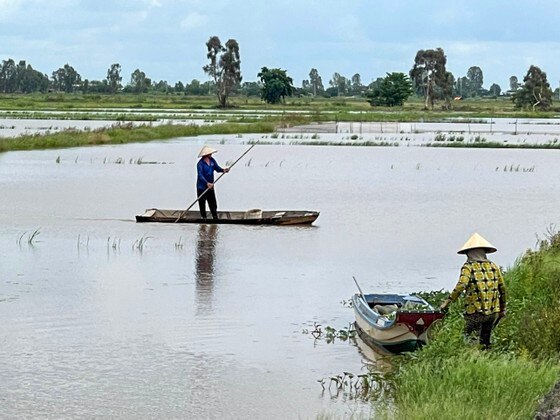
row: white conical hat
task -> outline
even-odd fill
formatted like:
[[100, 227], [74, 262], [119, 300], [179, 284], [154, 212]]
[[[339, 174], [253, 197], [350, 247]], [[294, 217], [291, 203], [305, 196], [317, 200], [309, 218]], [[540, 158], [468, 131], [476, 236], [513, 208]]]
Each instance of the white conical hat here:
[[480, 235], [478, 233], [474, 233], [469, 239], [461, 248], [457, 253], [460, 254], [465, 254], [469, 250], [477, 248], [483, 248], [486, 253], [492, 253], [497, 251], [497, 249], [485, 239]]
[[199, 153], [198, 157], [201, 157], [212, 154], [217, 152], [218, 151], [205, 145], [201, 150]]

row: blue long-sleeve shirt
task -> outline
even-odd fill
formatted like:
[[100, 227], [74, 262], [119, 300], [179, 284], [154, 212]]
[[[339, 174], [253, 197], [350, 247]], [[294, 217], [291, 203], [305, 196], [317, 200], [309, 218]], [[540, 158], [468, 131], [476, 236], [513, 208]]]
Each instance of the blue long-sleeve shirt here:
[[205, 190], [208, 183], [214, 183], [214, 171], [219, 172], [224, 172], [224, 169], [220, 167], [214, 158], [210, 156], [210, 162], [208, 165], [202, 157], [197, 164], [197, 190]]

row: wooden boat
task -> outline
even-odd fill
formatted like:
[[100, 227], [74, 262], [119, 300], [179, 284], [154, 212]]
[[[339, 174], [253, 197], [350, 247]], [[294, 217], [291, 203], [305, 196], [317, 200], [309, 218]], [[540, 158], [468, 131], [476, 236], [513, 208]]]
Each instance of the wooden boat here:
[[202, 218], [198, 210], [189, 211], [183, 214], [179, 220], [177, 220], [184, 210], [147, 209], [144, 214], [136, 216], [136, 222], [143, 222], [178, 223], [213, 224], [232, 224], [255, 225], [308, 225], [313, 223], [319, 216], [319, 212], [313, 211], [285, 211], [281, 210], [269, 211], [263, 211], [258, 209], [254, 209], [247, 211], [218, 211], [218, 219], [215, 220], [210, 217], [206, 219]]
[[428, 332], [433, 323], [444, 316], [443, 312], [435, 309], [423, 299], [414, 295], [380, 294], [355, 294], [352, 299], [356, 319], [355, 326], [359, 336], [367, 344], [375, 348], [380, 347], [392, 353], [398, 353], [412, 351], [428, 342]]

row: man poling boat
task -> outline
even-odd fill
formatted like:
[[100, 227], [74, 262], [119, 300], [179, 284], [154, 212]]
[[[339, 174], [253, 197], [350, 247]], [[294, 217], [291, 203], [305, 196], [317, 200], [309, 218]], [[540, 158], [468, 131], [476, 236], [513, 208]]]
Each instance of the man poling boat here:
[[[211, 155], [217, 151], [205, 145], [199, 153], [200, 160], [197, 165], [197, 199], [179, 215], [175, 221], [178, 222], [198, 201], [202, 219], [206, 219], [205, 203], [208, 202], [212, 216], [214, 220], [218, 220], [217, 207], [217, 203], [215, 195], [214, 186], [220, 179], [226, 173], [256, 145], [255, 143], [227, 168], [222, 169]], [[221, 174], [214, 182], [214, 171], [221, 172]]]
[[212, 156], [212, 154], [218, 151], [208, 146], [204, 146], [199, 153], [200, 160], [197, 165], [197, 180], [196, 187], [201, 218], [206, 219], [206, 204], [207, 202], [213, 219], [218, 219], [217, 210], [217, 203], [214, 186], [214, 172], [227, 173], [229, 172], [229, 168], [222, 168]]
[[[136, 216], [136, 221], [142, 223], [146, 222], [165, 223], [241, 224], [248, 225], [311, 225], [318, 217], [320, 212], [305, 210], [270, 210], [252, 209], [245, 211], [218, 211], [214, 188], [215, 184], [259, 142], [257, 142], [249, 148], [227, 168], [221, 168], [212, 156], [217, 151], [205, 145], [199, 153], [200, 160], [197, 164], [197, 198], [185, 210], [152, 208], [146, 209], [144, 213]], [[212, 218], [206, 218], [206, 203], [208, 203]], [[188, 211], [199, 201], [199, 210]], [[219, 176], [214, 181], [214, 172], [221, 172]]]

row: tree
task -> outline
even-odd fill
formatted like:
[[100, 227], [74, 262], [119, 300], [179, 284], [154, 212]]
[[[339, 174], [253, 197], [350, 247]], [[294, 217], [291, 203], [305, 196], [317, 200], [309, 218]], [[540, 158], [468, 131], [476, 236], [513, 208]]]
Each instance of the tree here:
[[216, 90], [219, 106], [223, 108], [227, 107], [227, 99], [234, 89], [242, 80], [240, 65], [239, 45], [235, 39], [229, 39], [223, 47], [218, 36], [211, 36], [206, 44], [208, 52], [207, 57], [211, 62], [202, 68], [213, 80], [216, 86]]
[[208, 92], [207, 91], [202, 85], [199, 80], [195, 79], [191, 80], [191, 82], [186, 84], [184, 91], [185, 91], [185, 95], [191, 95], [198, 96], [203, 95]]
[[489, 90], [489, 94], [496, 97], [500, 96], [501, 92], [501, 87], [497, 84], [495, 83], [491, 85]]
[[69, 93], [74, 92], [75, 88], [81, 83], [81, 77], [79, 73], [71, 66], [69, 64], [65, 64], [64, 67], [60, 68], [52, 73], [53, 85], [54, 89], [65, 91], [63, 92]]
[[336, 89], [337, 95], [335, 96], [339, 96], [342, 94], [346, 94], [347, 88], [349, 83], [347, 79], [343, 76], [336, 72], [335, 72], [332, 77], [332, 78], [329, 82], [329, 84], [332, 88]]
[[131, 75], [130, 85], [134, 93], [138, 94], [149, 91], [147, 90], [151, 85], [151, 79], [145, 76], [147, 75], [138, 69], [136, 69]]
[[451, 100], [453, 96], [453, 88], [455, 84], [455, 79], [453, 73], [446, 71], [443, 80], [436, 86], [435, 93], [436, 97], [444, 100], [444, 104], [443, 108], [447, 110], [451, 109]]
[[257, 82], [244, 82], [241, 87], [241, 90], [242, 94], [248, 97], [251, 96], [260, 96], [261, 94], [261, 90], [262, 86]]
[[[21, 71], [21, 74], [18, 74], [18, 83], [19, 85], [18, 90], [24, 93], [28, 93], [40, 91], [45, 92], [48, 90], [49, 82], [48, 76], [38, 71], [33, 69], [31, 65], [27, 65], [24, 70]], [[19, 62], [23, 66], [25, 62]]]
[[0, 69], [0, 91], [4, 93], [14, 93], [17, 89], [17, 67], [14, 60], [10, 58], [7, 60], [3, 60]]
[[108, 84], [110, 88], [111, 93], [116, 93], [122, 88], [121, 84], [122, 78], [120, 74], [121, 70], [120, 64], [116, 63], [111, 65], [107, 72], [107, 76], [106, 79]]
[[360, 74], [357, 73], [352, 76], [351, 81], [351, 86], [352, 94], [355, 95], [361, 95], [363, 90], [363, 86], [361, 82], [361, 78]]
[[157, 92], [166, 93], [167, 95], [170, 91], [171, 93], [172, 87], [166, 82], [168, 81], [161, 80], [160, 81], [154, 84], [153, 85], [153, 89]]
[[478, 96], [480, 95], [483, 83], [483, 73], [479, 66], [473, 66], [468, 69], [467, 73], [467, 77], [469, 81], [470, 91], [470, 96]]
[[183, 93], [185, 91], [185, 87], [183, 83], [180, 81], [179, 81], [175, 83], [174, 87], [174, 91], [177, 93]]
[[412, 83], [407, 75], [400, 73], [392, 72], [394, 73], [387, 73], [387, 76], [380, 81], [382, 82], [375, 82], [372, 89], [366, 93], [367, 99], [371, 106], [387, 106], [391, 107], [396, 106], [402, 106], [406, 100], [412, 93]]
[[261, 94], [261, 98], [268, 103], [275, 104], [282, 102], [286, 96], [292, 96], [295, 90], [292, 78], [287, 75], [286, 70], [282, 70], [277, 68], [269, 69], [266, 67], [262, 67], [261, 72], [259, 72], [257, 76], [259, 77], [262, 84]]
[[442, 48], [426, 50], [419, 50], [416, 55], [414, 65], [409, 74], [416, 88], [418, 93], [422, 93], [425, 97], [425, 108], [431, 107], [433, 109], [434, 102], [436, 97], [436, 87], [440, 87], [440, 91], [448, 90], [447, 84], [449, 80], [446, 70], [446, 57]]
[[528, 108], [530, 105], [534, 112], [537, 108], [540, 110], [545, 110], [549, 109], [552, 103], [552, 91], [548, 82], [547, 79], [546, 73], [536, 66], [531, 65], [526, 75], [523, 79], [524, 83], [520, 90], [516, 91], [512, 98], [517, 108]]
[[470, 80], [465, 76], [458, 78], [455, 84], [455, 90], [458, 95], [462, 97], [467, 97], [471, 91]]
[[309, 81], [313, 96], [324, 93], [324, 88], [321, 77], [319, 74], [317, 69], [313, 68], [312, 68], [309, 74]]
[[512, 91], [516, 91], [520, 86], [518, 79], [516, 76], [511, 76], [509, 79], [510, 90]]

